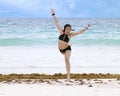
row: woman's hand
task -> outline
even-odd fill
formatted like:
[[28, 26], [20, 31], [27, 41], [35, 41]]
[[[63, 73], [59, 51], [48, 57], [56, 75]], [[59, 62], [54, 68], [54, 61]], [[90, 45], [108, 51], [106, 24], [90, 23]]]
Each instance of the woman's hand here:
[[54, 9], [51, 9], [51, 14], [55, 14], [55, 13]]

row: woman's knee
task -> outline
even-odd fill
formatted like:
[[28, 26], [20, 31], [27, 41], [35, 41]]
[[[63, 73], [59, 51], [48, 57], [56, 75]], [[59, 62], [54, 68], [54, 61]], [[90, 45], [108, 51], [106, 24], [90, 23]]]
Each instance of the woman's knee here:
[[68, 62], [69, 62], [69, 58], [67, 57], [65, 57], [65, 61]]

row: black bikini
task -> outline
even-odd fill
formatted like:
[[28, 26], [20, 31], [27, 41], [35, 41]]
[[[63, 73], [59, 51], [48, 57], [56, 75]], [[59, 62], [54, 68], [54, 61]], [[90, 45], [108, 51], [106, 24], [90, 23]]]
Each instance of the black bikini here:
[[69, 38], [68, 35], [64, 34], [63, 34], [59, 36], [59, 40], [61, 40], [65, 42], [69, 42]]
[[[69, 42], [70, 39], [69, 39], [68, 35], [64, 34], [63, 34], [59, 36], [59, 40], [61, 40], [65, 42]], [[61, 53], [65, 53], [67, 50], [71, 50], [71, 46], [69, 44], [68, 47], [64, 49], [60, 50], [62, 49], [59, 49]]]

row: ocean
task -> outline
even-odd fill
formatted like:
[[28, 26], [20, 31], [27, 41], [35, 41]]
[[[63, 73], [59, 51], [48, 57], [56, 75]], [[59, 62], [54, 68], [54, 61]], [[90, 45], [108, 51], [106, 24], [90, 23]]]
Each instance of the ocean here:
[[[2, 74], [19, 73], [43, 73], [47, 74], [62, 73], [66, 73], [64, 58], [61, 54], [58, 49], [58, 45], [57, 45], [59, 33], [56, 27], [55, 26], [52, 18], [19, 18], [0, 18], [0, 73]], [[120, 73], [120, 18], [112, 19], [114, 18], [100, 18], [102, 19], [96, 18], [95, 19], [89, 18], [59, 18], [58, 20], [62, 27], [66, 24], [71, 24], [72, 28], [76, 31], [77, 31], [83, 28], [89, 23], [90, 23], [92, 27], [87, 31], [84, 33], [77, 36], [71, 38], [70, 42], [72, 47], [72, 52], [70, 60], [71, 64], [71, 73], [111, 73], [115, 74]]]

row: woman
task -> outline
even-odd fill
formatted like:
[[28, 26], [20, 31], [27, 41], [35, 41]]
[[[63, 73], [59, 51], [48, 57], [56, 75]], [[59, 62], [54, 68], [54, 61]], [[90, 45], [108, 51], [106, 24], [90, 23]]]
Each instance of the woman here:
[[55, 11], [52, 9], [51, 8], [51, 13], [53, 17], [54, 22], [60, 33], [58, 43], [58, 47], [60, 52], [64, 55], [65, 59], [67, 74], [67, 80], [70, 81], [70, 61], [69, 61], [71, 53], [71, 46], [68, 44], [71, 37], [78, 35], [85, 32], [85, 31], [89, 29], [90, 25], [89, 23], [84, 29], [80, 30], [77, 32], [72, 33], [71, 30], [71, 25], [69, 24], [64, 25], [64, 29], [61, 27], [55, 15]]

